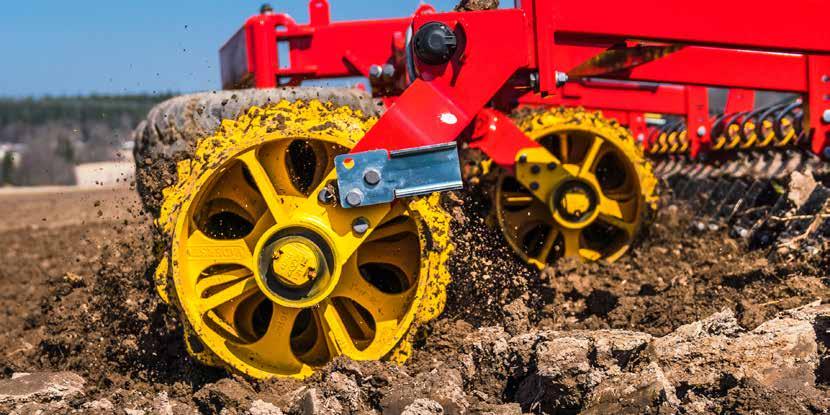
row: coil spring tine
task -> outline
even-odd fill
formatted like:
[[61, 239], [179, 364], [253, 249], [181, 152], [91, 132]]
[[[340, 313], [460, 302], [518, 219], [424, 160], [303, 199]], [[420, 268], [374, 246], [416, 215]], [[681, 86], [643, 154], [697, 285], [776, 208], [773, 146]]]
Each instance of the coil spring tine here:
[[801, 111], [796, 114], [794, 120], [794, 128], [796, 135], [796, 145], [800, 145], [803, 144], [808, 134], [803, 128], [804, 113], [805, 112]]
[[[741, 124], [739, 132], [742, 142], [740, 146], [743, 149], [751, 148], [755, 144], [757, 139], [756, 128], [758, 124], [758, 114], [764, 110], [762, 109], [757, 109], [750, 112], [741, 120]], [[748, 131], [750, 135], [747, 134]]]
[[[739, 133], [741, 128], [740, 121], [743, 116], [747, 114], [746, 112], [739, 112], [731, 116], [726, 123], [726, 134], [728, 141], [724, 148], [728, 150], [732, 150], [739, 145], [741, 141], [741, 137]], [[733, 127], [736, 128], [738, 133], [733, 133]]]
[[658, 152], [661, 154], [665, 154], [668, 148], [668, 144], [667, 140], [672, 126], [672, 124], [666, 123], [660, 128], [660, 132], [658, 135]]
[[726, 137], [723, 136], [724, 126], [724, 122], [726, 114], [722, 113], [715, 116], [712, 123], [712, 136], [715, 141], [712, 146], [712, 149], [716, 150], [720, 150], [726, 142]]
[[[787, 145], [791, 142], [795, 135], [788, 132], [785, 133], [782, 127], [785, 117], [792, 114], [801, 104], [800, 99], [788, 104], [775, 115], [773, 127], [776, 136], [775, 143], [775, 147], [782, 147]], [[796, 126], [790, 126], [795, 130]]]
[[[789, 105], [787, 102], [766, 107], [762, 113], [758, 117], [759, 122], [756, 125], [756, 135], [761, 138], [757, 146], [763, 148], [768, 146], [775, 138], [775, 132], [774, 128], [775, 120], [774, 116], [779, 111]], [[769, 133], [765, 133], [765, 129], [769, 131]]]
[[666, 143], [669, 147], [667, 152], [672, 153], [676, 152], [678, 145], [677, 140], [677, 136], [680, 130], [685, 129], [685, 124], [683, 120], [675, 122], [671, 125], [667, 132], [667, 143]]
[[660, 127], [650, 128], [649, 135], [647, 139], [649, 144], [648, 145], [648, 149], [649, 153], [654, 154], [657, 152], [658, 148], [657, 143], [662, 127], [661, 125]]

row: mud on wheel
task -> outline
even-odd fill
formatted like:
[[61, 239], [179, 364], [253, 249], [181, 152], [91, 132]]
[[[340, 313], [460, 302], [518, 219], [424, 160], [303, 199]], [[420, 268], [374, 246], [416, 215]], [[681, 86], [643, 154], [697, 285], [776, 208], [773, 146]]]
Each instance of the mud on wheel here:
[[[559, 108], [524, 112], [516, 123], [532, 139], [540, 144], [545, 157], [556, 161], [542, 165], [534, 165], [520, 156], [516, 174], [497, 169], [493, 197], [494, 213], [507, 242], [524, 261], [542, 267], [566, 255], [591, 261], [600, 260], [614, 261], [625, 253], [639, 232], [645, 213], [657, 203], [654, 193], [656, 182], [650, 167], [628, 130], [598, 113], [590, 113], [583, 110]], [[523, 182], [517, 178], [522, 172], [533, 180]]]
[[224, 120], [216, 133], [199, 141], [192, 157], [178, 162], [178, 182], [165, 190], [158, 223], [170, 245], [155, 275], [160, 294], [178, 309], [183, 318], [188, 349], [194, 357], [207, 364], [224, 366], [254, 377], [285, 376], [304, 377], [336, 356], [344, 355], [357, 360], [390, 359], [402, 362], [410, 352], [409, 340], [418, 324], [435, 317], [442, 310], [449, 276], [444, 264], [451, 249], [448, 239], [449, 216], [438, 206], [437, 197], [402, 200], [380, 208], [379, 220], [365, 239], [354, 236], [351, 224], [343, 219], [342, 209], [319, 201], [314, 190], [330, 179], [335, 156], [347, 152], [376, 121], [348, 107], [315, 101], [283, 101], [262, 107], [253, 107], [235, 120]]

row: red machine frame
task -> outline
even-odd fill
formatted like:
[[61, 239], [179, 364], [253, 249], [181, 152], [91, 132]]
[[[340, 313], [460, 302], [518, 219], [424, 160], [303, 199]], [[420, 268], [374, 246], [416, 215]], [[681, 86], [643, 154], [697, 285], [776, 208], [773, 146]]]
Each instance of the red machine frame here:
[[[562, 0], [523, 0], [517, 8], [470, 12], [435, 13], [431, 6], [421, 6], [411, 18], [341, 22], [331, 22], [327, 0], [311, 0], [309, 4], [310, 23], [301, 25], [285, 14], [266, 13], [251, 17], [244, 26], [221, 50], [224, 87], [293, 85], [307, 79], [369, 76], [372, 65], [393, 64], [395, 92], [388, 100], [390, 107], [352, 152], [380, 149], [395, 150], [447, 142], [466, 136], [498, 163], [511, 166], [519, 149], [538, 146], [501, 113], [519, 104], [570, 105], [602, 110], [619, 119], [638, 135], [646, 131], [641, 114], [650, 112], [685, 116], [691, 142], [691, 156], [706, 150], [713, 139], [705, 86], [802, 93], [807, 113], [804, 118], [812, 152], [826, 158], [830, 152], [830, 30], [823, 20], [830, 8], [813, 0], [793, 0], [785, 8], [777, 7], [773, 17], [759, 1], [714, 1], [680, 2], [596, 0], [588, 13], [581, 4]], [[429, 65], [407, 54], [407, 31], [415, 32], [424, 24], [437, 21], [448, 25], [459, 35], [458, 50], [446, 65]], [[637, 47], [669, 50], [659, 58], [635, 59], [610, 69], [591, 62], [614, 53], [643, 58]], [[630, 83], [556, 82], [576, 68], [594, 78], [678, 84], [682, 86], [646, 86]], [[290, 65], [280, 65], [277, 43], [288, 42]], [[418, 77], [406, 79], [407, 58], [412, 58]], [[472, 134], [463, 134], [472, 123], [476, 123]]]

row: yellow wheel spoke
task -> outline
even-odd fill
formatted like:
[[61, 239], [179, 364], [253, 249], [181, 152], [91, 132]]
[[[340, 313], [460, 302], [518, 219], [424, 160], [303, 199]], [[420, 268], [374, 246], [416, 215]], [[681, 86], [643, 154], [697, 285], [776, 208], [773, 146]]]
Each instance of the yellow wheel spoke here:
[[247, 167], [252, 177], [270, 212], [275, 219], [284, 218], [288, 217], [290, 210], [285, 205], [285, 200], [286, 196], [280, 196], [277, 192], [275, 187], [268, 174], [257, 156], [257, 150], [255, 149], [242, 154], [240, 158]]
[[503, 192], [503, 200], [504, 206], [513, 207], [526, 206], [533, 202], [535, 198], [532, 194], [528, 193], [520, 192]]
[[403, 234], [417, 234], [417, 228], [411, 220], [400, 220], [402, 221], [388, 222], [373, 230], [367, 239], [367, 242], [371, 242], [386, 238]]
[[581, 231], [572, 229], [562, 229], [563, 238], [564, 242], [564, 255], [567, 256], [574, 257], [580, 255], [580, 247]]
[[340, 282], [331, 296], [349, 298], [364, 307], [373, 317], [377, 323], [391, 320], [398, 321], [409, 307], [410, 290], [395, 294], [388, 294], [381, 291], [363, 278], [357, 266], [357, 260], [351, 259], [343, 268]]
[[544, 242], [539, 252], [535, 257], [536, 260], [544, 264], [549, 256], [554, 246], [555, 241], [559, 234], [557, 227], [552, 227], [547, 234]]
[[274, 220], [270, 213], [271, 212], [266, 212], [258, 219], [249, 235], [244, 238], [244, 240], [248, 246], [255, 246], [260, 237], [271, 227], [275, 224]]
[[340, 315], [333, 303], [331, 299], [326, 299], [320, 303], [318, 311], [321, 314], [324, 331], [329, 348], [333, 355], [347, 354], [346, 355], [356, 356], [359, 352]]
[[272, 303], [273, 307], [269, 324], [263, 336], [253, 343], [241, 347], [255, 355], [256, 361], [267, 362], [273, 367], [268, 369], [278, 371], [296, 371], [304, 365], [295, 357], [291, 347], [291, 334], [295, 320], [301, 309], [285, 307]]
[[238, 323], [238, 332], [244, 333], [244, 335], [253, 336], [255, 332], [254, 323], [254, 313], [263, 301], [267, 301], [264, 295], [259, 292], [241, 302], [232, 312], [226, 315], [238, 317], [235, 319]]
[[[226, 280], [227, 275], [219, 275], [217, 276], [208, 277], [202, 280], [207, 281], [200, 291], [202, 293], [201, 308], [203, 313], [213, 309], [234, 300], [240, 301], [258, 290], [257, 284], [252, 275], [238, 279], [226, 286], [221, 286], [221, 284], [230, 282]], [[215, 287], [220, 287], [214, 292], [210, 292], [205, 296], [205, 291]], [[197, 284], [197, 290], [199, 290], [199, 284]]]
[[627, 220], [628, 212], [631, 208], [629, 205], [634, 201], [622, 202], [605, 197], [601, 197], [600, 206], [599, 219], [604, 222], [622, 230], [629, 236], [633, 236], [636, 230], [636, 222]]
[[195, 230], [187, 240], [186, 251], [186, 258], [193, 271], [200, 272], [213, 265], [228, 264], [240, 265], [253, 270], [253, 261], [251, 249], [247, 242], [242, 239], [224, 240], [212, 239], [199, 230]]
[[567, 163], [569, 160], [569, 155], [568, 134], [560, 134], [559, 147], [562, 163]]
[[604, 143], [603, 139], [599, 137], [595, 137], [585, 156], [582, 162], [580, 170], [580, 175], [583, 175], [589, 172], [593, 171], [593, 168], [597, 161], [600, 150]]
[[417, 237], [413, 235], [394, 241], [374, 241], [365, 243], [358, 252], [358, 259], [360, 266], [371, 263], [391, 265], [399, 269], [407, 276], [417, 275], [420, 265], [420, 258], [409, 253], [418, 249]]

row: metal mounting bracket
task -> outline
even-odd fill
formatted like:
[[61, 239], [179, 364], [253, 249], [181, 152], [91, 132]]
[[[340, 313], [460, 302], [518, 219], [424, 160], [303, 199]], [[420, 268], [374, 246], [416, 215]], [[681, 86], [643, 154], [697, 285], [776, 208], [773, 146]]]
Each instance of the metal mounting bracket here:
[[463, 188], [458, 151], [456, 142], [438, 144], [394, 151], [376, 150], [339, 155], [335, 157], [335, 166], [337, 175], [339, 198], [343, 207], [350, 208], [391, 202], [395, 199]]

